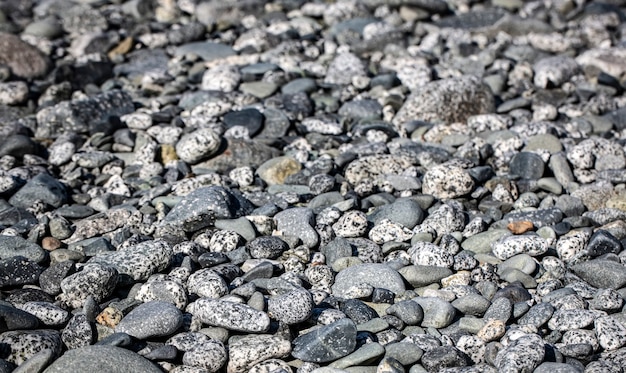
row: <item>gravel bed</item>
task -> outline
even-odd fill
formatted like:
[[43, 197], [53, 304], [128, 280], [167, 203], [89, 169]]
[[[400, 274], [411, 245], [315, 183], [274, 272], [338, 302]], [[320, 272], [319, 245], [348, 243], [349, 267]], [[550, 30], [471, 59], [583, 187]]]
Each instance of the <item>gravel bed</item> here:
[[626, 34], [626, 0], [312, 0], [5, 0], [0, 3], [0, 372], [335, 373], [503, 372], [568, 373], [618, 373], [626, 370]]

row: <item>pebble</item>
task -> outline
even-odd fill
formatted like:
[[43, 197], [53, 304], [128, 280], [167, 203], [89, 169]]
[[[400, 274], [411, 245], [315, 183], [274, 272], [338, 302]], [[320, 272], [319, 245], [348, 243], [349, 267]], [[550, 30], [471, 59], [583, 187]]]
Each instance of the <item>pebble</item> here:
[[[0, 6], [0, 230], [0, 271], [2, 336], [26, 333], [25, 342], [50, 338], [56, 349], [30, 349], [16, 368], [9, 347], [0, 362], [0, 371], [41, 371], [77, 354], [62, 371], [90, 370], [92, 364], [106, 371], [234, 372], [309, 371], [390, 372], [481, 372], [546, 370], [617, 372], [626, 364], [623, 339], [625, 211], [626, 156], [622, 145], [626, 121], [621, 80], [624, 75], [619, 6], [587, 2], [552, 2], [547, 6], [515, 0], [471, 1], [415, 0], [408, 2], [218, 2], [132, 0], [128, 2], [40, 2], [31, 7], [15, 1]], [[79, 355], [93, 349], [98, 358]]]
[[128, 334], [136, 338], [143, 339], [172, 335], [183, 323], [183, 316], [180, 310], [170, 303], [161, 301], [150, 301], [140, 305], [125, 316], [116, 327], [114, 331]]
[[298, 359], [310, 362], [323, 363], [336, 360], [345, 356], [351, 353], [355, 350], [357, 333], [356, 326], [353, 321], [346, 319], [341, 319], [333, 323], [319, 327], [311, 332], [302, 335], [293, 340], [292, 344], [293, 346], [292, 355]]
[[94, 257], [87, 262], [91, 264], [98, 264], [116, 269], [119, 274], [124, 274], [129, 276], [135, 280], [145, 280], [152, 274], [166, 268], [170, 263], [172, 254], [172, 250], [166, 242], [161, 240], [143, 242], [120, 251], [110, 252], [104, 252]]
[[[411, 94], [393, 119], [394, 124], [400, 125], [414, 118], [419, 118], [424, 121], [449, 123], [464, 122], [469, 116], [494, 112], [494, 98], [488, 87], [473, 76], [463, 76], [456, 78], [448, 78], [428, 83], [411, 92]], [[461, 111], [451, 109], [463, 106], [469, 109]]]
[[[249, 371], [257, 364], [272, 358], [281, 358], [288, 355], [291, 352], [292, 346], [289, 341], [273, 335], [248, 335], [235, 340], [230, 343], [227, 368], [227, 372], [241, 373]], [[293, 348], [297, 348], [294, 343]]]
[[283, 235], [288, 236], [299, 237], [306, 246], [310, 248], [315, 247], [319, 242], [319, 236], [317, 232], [313, 227], [314, 221], [314, 215], [310, 208], [296, 208], [298, 207], [282, 211], [275, 215], [274, 219], [276, 223], [276, 229], [280, 231]]
[[211, 339], [202, 343], [185, 350], [182, 358], [183, 364], [199, 368], [211, 372], [215, 372], [225, 365], [227, 360], [228, 354], [223, 344], [219, 341]]
[[269, 317], [265, 312], [259, 311], [247, 305], [221, 300], [217, 300], [205, 298], [201, 298], [190, 305], [192, 314], [204, 323], [211, 325], [225, 328], [229, 330], [248, 332], [264, 332], [268, 330], [270, 326], [270, 321]]
[[626, 284], [626, 275], [623, 265], [610, 260], [596, 259], [590, 261], [579, 263], [572, 267], [572, 271], [592, 286], [599, 288], [603, 288], [618, 289], [622, 287]]
[[21, 78], [30, 79], [36, 78], [42, 76], [47, 72], [49, 65], [48, 59], [35, 47], [23, 41], [17, 36], [3, 31], [0, 35], [0, 56], [1, 54], [0, 63], [7, 66], [13, 74]]
[[423, 320], [420, 326], [424, 327], [443, 328], [451, 324], [456, 314], [456, 309], [449, 303], [442, 299], [434, 297], [420, 297], [412, 299], [420, 305], [423, 310], [424, 314]]
[[22, 330], [6, 331], [0, 334], [0, 342], [9, 347], [5, 354], [5, 360], [19, 366], [38, 353], [44, 350], [50, 350], [56, 359], [61, 355], [62, 347], [62, 343], [60, 335], [58, 331], [52, 330], [41, 329], [39, 330]]
[[439, 199], [447, 199], [459, 197], [470, 193], [473, 189], [475, 185], [473, 180], [467, 171], [459, 167], [452, 164], [443, 164], [430, 168], [424, 175], [422, 190], [426, 194], [430, 194]]
[[59, 326], [65, 324], [69, 320], [70, 316], [68, 312], [62, 308], [47, 302], [31, 301], [19, 306], [22, 310], [36, 316], [40, 320], [42, 324], [49, 326]]
[[69, 350], [43, 371], [49, 373], [73, 371], [77, 369], [94, 370], [99, 370], [105, 372], [119, 372], [122, 366], [124, 370], [139, 371], [149, 373], [157, 373], [161, 370], [154, 364], [136, 353], [126, 349], [114, 346], [98, 345]]
[[268, 313], [271, 317], [289, 325], [302, 322], [308, 319], [311, 315], [315, 304], [310, 293], [304, 289], [297, 289], [269, 299], [268, 302]]
[[505, 260], [520, 254], [527, 254], [531, 256], [538, 256], [544, 254], [548, 249], [548, 244], [546, 240], [540, 236], [526, 235], [517, 235], [515, 236], [506, 236], [497, 241], [492, 244], [492, 252], [498, 259]]
[[221, 143], [221, 140], [218, 134], [210, 128], [203, 129], [200, 129], [182, 136], [176, 145], [176, 153], [180, 159], [190, 164], [195, 164], [200, 162], [200, 161], [213, 155], [218, 151]]
[[498, 352], [494, 361], [496, 368], [500, 371], [505, 371], [509, 370], [518, 371], [530, 371], [535, 369], [544, 360], [544, 343], [538, 335], [530, 334], [520, 337]]
[[594, 322], [595, 329], [599, 345], [606, 350], [614, 350], [626, 345], [626, 327], [619, 321], [610, 316], [604, 316], [602, 317], [598, 317]]
[[352, 266], [351, 266], [340, 271], [335, 278], [332, 288], [333, 294], [340, 296], [346, 296], [355, 285], [362, 284], [366, 284], [376, 288], [380, 288], [389, 290], [397, 294], [399, 294], [405, 291], [405, 287], [403, 279], [397, 271], [387, 265], [378, 263], [366, 263]]
[[335, 368], [343, 369], [348, 367], [355, 366], [374, 360], [381, 356], [385, 353], [385, 349], [380, 343], [375, 342], [366, 344], [360, 348], [348, 355], [331, 363], [329, 366]]

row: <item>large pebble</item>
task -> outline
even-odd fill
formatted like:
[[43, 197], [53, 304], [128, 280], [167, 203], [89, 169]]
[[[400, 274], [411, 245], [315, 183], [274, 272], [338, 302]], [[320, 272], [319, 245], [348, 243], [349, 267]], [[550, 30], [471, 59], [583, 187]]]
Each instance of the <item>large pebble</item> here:
[[618, 289], [626, 285], [626, 273], [624, 265], [610, 260], [595, 259], [577, 264], [571, 268], [573, 272], [591, 285], [598, 288], [603, 288]]
[[25, 330], [7, 331], [0, 335], [0, 344], [7, 346], [7, 350], [3, 356], [6, 360], [17, 365], [20, 365], [39, 352], [46, 349], [51, 350], [55, 358], [61, 355], [62, 347], [62, 342], [59, 332], [54, 330], [41, 330], [23, 331]]
[[113, 252], [105, 252], [98, 255], [89, 260], [88, 263], [93, 264], [98, 264], [115, 268], [119, 274], [124, 274], [128, 275], [135, 280], [145, 280], [152, 274], [166, 268], [170, 263], [173, 253], [171, 247], [164, 240], [155, 240], [143, 242], [125, 249]]
[[240, 217], [249, 213], [252, 211], [252, 204], [242, 196], [225, 187], [217, 186], [200, 187], [183, 197], [166, 216], [165, 221], [175, 225], [180, 226], [187, 231], [195, 231], [213, 224], [214, 219], [231, 219]]
[[48, 69], [49, 63], [45, 56], [35, 47], [23, 41], [18, 36], [1, 31], [0, 36], [0, 64], [6, 65], [11, 69], [12, 73], [21, 78], [30, 79], [42, 76]]
[[216, 132], [208, 128], [200, 129], [183, 136], [176, 145], [176, 154], [184, 161], [191, 164], [196, 164], [205, 158], [209, 157], [217, 152], [221, 143], [221, 138]]
[[201, 368], [209, 372], [215, 372], [225, 365], [227, 360], [228, 355], [225, 347], [222, 342], [211, 339], [188, 349], [184, 352], [182, 359], [183, 364]]
[[271, 335], [248, 335], [229, 342], [229, 352], [227, 369], [228, 373], [241, 373], [248, 372], [255, 365], [263, 361], [274, 358], [281, 358], [287, 356], [291, 351], [292, 346], [289, 341], [279, 337]]
[[520, 337], [498, 352], [494, 362], [497, 369], [502, 372], [506, 371], [519, 372], [530, 372], [538, 366], [544, 360], [544, 342], [538, 335], [531, 334]]
[[469, 173], [464, 169], [453, 164], [442, 164], [431, 168], [424, 174], [422, 190], [426, 194], [430, 194], [440, 199], [449, 199], [459, 197], [469, 193], [474, 189], [474, 182]]
[[117, 326], [115, 331], [125, 333], [139, 339], [146, 339], [154, 337], [168, 336], [174, 333], [183, 323], [183, 317], [182, 312], [171, 303], [162, 301], [152, 301], [142, 304], [134, 309], [123, 318]]
[[306, 246], [310, 248], [317, 246], [319, 242], [319, 236], [317, 232], [313, 227], [315, 219], [313, 212], [311, 209], [304, 207], [295, 207], [280, 212], [273, 217], [276, 222], [276, 227], [278, 231], [287, 236], [299, 237]]
[[431, 297], [419, 297], [412, 300], [420, 305], [424, 313], [424, 317], [421, 326], [426, 327], [443, 328], [451, 324], [456, 314], [456, 309], [449, 303], [441, 298]]
[[300, 336], [293, 341], [293, 348], [292, 355], [301, 360], [311, 362], [322, 363], [336, 360], [349, 354], [355, 349], [357, 332], [356, 325], [349, 319], [341, 319], [328, 325], [322, 326], [306, 334]]
[[389, 266], [377, 263], [366, 263], [348, 267], [340, 271], [336, 277], [332, 288], [333, 294], [340, 297], [344, 297], [350, 292], [351, 288], [360, 284], [366, 284], [376, 288], [380, 288], [389, 290], [397, 294], [399, 294], [405, 291], [405, 287], [403, 279], [398, 272]]
[[313, 299], [310, 293], [305, 289], [299, 288], [278, 296], [268, 299], [268, 312], [269, 316], [282, 322], [289, 325], [299, 323], [304, 321], [310, 317], [312, 313], [314, 305]]
[[[456, 78], [449, 78], [431, 82], [414, 90], [397, 113], [393, 120], [394, 124], [399, 125], [416, 118], [429, 122], [438, 123], [447, 123], [464, 122], [472, 115], [491, 113], [495, 110], [493, 94], [487, 86], [474, 76], [463, 76]], [[461, 106], [464, 110], [458, 110]]]
[[531, 256], [536, 256], [544, 254], [548, 249], [548, 242], [543, 238], [539, 236], [529, 235], [518, 235], [514, 236], [508, 236], [500, 239], [492, 244], [492, 250], [494, 255], [501, 260], [505, 260], [519, 254], [527, 254]]
[[230, 330], [254, 333], [264, 332], [268, 330], [270, 326], [270, 318], [265, 312], [259, 311], [247, 305], [225, 301], [201, 298], [189, 306], [192, 314], [202, 322], [211, 325], [225, 328]]
[[62, 299], [74, 308], [81, 307], [89, 296], [98, 302], [102, 301], [113, 292], [118, 281], [118, 271], [114, 268], [107, 266], [96, 264], [91, 264], [83, 267], [81, 271], [69, 276], [62, 280], [61, 285], [62, 293]]
[[67, 199], [67, 194], [65, 186], [55, 178], [46, 173], [41, 173], [30, 180], [9, 199], [9, 203], [17, 207], [27, 208], [31, 206], [37, 201], [42, 201], [45, 203], [54, 207], [60, 207]]

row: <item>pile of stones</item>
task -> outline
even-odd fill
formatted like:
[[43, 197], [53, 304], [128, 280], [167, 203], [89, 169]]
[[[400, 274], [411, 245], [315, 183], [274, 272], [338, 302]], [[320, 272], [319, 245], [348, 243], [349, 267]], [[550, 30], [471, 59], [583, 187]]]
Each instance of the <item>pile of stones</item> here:
[[3, 0], [0, 11], [0, 372], [332, 373], [624, 372], [626, 365], [626, 46], [625, 0], [315, 0]]

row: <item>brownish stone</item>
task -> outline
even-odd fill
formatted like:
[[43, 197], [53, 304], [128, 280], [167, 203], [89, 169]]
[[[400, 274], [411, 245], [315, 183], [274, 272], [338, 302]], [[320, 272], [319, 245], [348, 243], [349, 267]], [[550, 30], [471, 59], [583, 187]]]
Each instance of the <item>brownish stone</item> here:
[[526, 232], [530, 231], [534, 229], [534, 224], [530, 221], [516, 221], [508, 224], [507, 227], [512, 233], [517, 234], [522, 234]]

